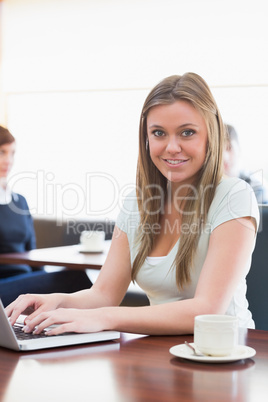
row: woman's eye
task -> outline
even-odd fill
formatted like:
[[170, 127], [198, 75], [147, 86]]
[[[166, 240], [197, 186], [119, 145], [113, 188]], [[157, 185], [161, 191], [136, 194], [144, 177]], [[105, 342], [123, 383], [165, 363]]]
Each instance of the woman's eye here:
[[153, 133], [154, 136], [158, 137], [162, 137], [164, 134], [164, 132], [160, 130], [154, 130]]
[[192, 130], [185, 130], [182, 132], [182, 136], [187, 137], [189, 137], [193, 135], [194, 133], [194, 131]]

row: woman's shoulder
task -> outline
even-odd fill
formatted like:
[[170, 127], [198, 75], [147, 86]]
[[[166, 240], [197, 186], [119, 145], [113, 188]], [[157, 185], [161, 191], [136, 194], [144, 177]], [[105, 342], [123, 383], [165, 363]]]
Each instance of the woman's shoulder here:
[[231, 177], [224, 175], [220, 181], [218, 186], [232, 186], [234, 184], [238, 183], [242, 181], [243, 180], [238, 177]]
[[138, 204], [136, 190], [134, 189], [127, 194], [123, 200], [122, 206], [121, 209], [122, 211], [122, 209], [129, 212], [134, 212], [138, 211]]
[[136, 192], [137, 191], [133, 190], [125, 197], [121, 206], [120, 211], [120, 212], [117, 218], [116, 225], [122, 230], [128, 233], [129, 231], [133, 231], [137, 226], [140, 218], [139, 213], [137, 198]]
[[251, 186], [243, 180], [239, 178], [235, 177], [231, 178], [225, 176], [220, 182], [217, 187], [214, 198], [210, 207], [209, 211], [209, 215], [210, 219], [214, 219], [217, 221], [222, 218], [227, 219], [225, 218], [229, 216], [230, 219], [246, 216], [250, 216], [254, 217], [258, 222], [259, 213], [257, 201], [253, 190]]
[[215, 198], [215, 201], [221, 201], [225, 198], [235, 197], [239, 199], [244, 199], [244, 197], [250, 199], [253, 197], [253, 200], [255, 197], [254, 192], [251, 186], [245, 181], [237, 177], [223, 177], [216, 189], [214, 200]]

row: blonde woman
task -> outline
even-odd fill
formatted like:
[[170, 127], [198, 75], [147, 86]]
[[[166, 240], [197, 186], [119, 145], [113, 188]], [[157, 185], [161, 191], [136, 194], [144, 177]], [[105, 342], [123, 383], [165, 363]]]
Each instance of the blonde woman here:
[[[49, 332], [50, 336], [68, 331], [89, 332], [104, 330], [114, 330], [159, 335], [192, 333], [195, 315], [215, 313], [236, 315], [242, 327], [255, 327], [248, 309], [245, 278], [248, 273], [259, 219], [257, 203], [251, 188], [244, 182], [236, 178], [223, 178], [222, 158], [225, 136], [225, 130], [218, 108], [207, 84], [201, 77], [193, 73], [187, 73], [182, 76], [169, 77], [160, 82], [150, 93], [145, 101], [140, 119], [139, 152], [136, 194], [132, 192], [126, 200], [117, 221], [109, 254], [97, 280], [91, 289], [71, 294], [31, 295], [22, 295], [6, 309], [12, 324], [25, 307], [32, 306], [35, 311], [28, 318], [24, 331], [38, 333], [48, 326], [57, 323], [58, 327]], [[150, 301], [150, 306], [136, 307], [118, 307], [131, 280], [135, 280], [145, 291]]]

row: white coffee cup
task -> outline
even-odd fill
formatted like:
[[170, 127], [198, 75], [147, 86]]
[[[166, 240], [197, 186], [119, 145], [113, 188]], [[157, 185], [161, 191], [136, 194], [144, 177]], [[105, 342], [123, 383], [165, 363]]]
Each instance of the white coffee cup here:
[[194, 343], [197, 349], [202, 353], [206, 355], [217, 356], [225, 356], [230, 355], [238, 344], [238, 320], [236, 317], [227, 315], [200, 315], [195, 317], [194, 330]]
[[83, 231], [80, 237], [80, 241], [82, 248], [81, 252], [82, 251], [89, 252], [102, 252], [104, 248], [105, 235], [105, 231]]

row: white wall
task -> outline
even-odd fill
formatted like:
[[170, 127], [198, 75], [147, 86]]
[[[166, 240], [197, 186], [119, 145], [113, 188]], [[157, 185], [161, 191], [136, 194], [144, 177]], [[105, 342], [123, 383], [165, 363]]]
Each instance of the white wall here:
[[[7, 125], [18, 140], [17, 157], [10, 183], [16, 191], [23, 193], [27, 198], [33, 213], [48, 215], [94, 215], [113, 218], [117, 215], [121, 198], [135, 182], [139, 115], [145, 97], [151, 88], [165, 76], [193, 71], [203, 76], [211, 87], [221, 109], [224, 120], [237, 128], [241, 142], [243, 162], [249, 170], [264, 172], [268, 178], [268, 163], [265, 144], [267, 134], [268, 78], [267, 25], [264, 0], [75, 0], [6, 0], [3, 4], [3, 34], [2, 83], [5, 109], [1, 117], [1, 122]], [[96, 173], [102, 177], [96, 180]]]

